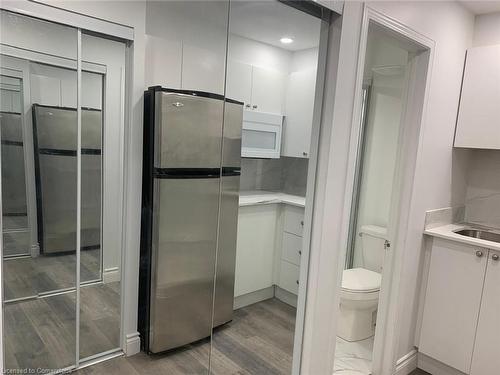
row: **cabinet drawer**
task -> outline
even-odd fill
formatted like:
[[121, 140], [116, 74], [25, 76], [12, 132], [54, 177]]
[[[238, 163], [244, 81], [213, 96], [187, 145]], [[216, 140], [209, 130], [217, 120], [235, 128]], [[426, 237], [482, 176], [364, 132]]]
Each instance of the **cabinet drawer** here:
[[290, 263], [286, 261], [282, 260], [280, 268], [279, 287], [289, 292], [298, 295], [299, 266]]
[[304, 208], [286, 205], [284, 213], [284, 231], [290, 233], [294, 234], [298, 236], [302, 236], [303, 232], [304, 222]]
[[283, 242], [282, 259], [291, 263], [295, 265], [300, 265], [300, 259], [302, 248], [302, 237], [289, 233], [285, 232], [283, 234]]

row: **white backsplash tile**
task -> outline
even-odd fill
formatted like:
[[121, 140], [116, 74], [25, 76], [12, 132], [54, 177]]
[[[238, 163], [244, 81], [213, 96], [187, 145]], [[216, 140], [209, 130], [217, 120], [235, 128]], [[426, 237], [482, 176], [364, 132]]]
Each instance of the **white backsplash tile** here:
[[491, 227], [500, 228], [500, 151], [494, 150], [474, 150], [471, 156], [469, 172], [467, 179], [468, 183], [466, 195], [466, 200], [465, 221], [472, 223], [479, 224]]
[[455, 223], [459, 223], [464, 221], [465, 211], [465, 206], [459, 206], [457, 207], [449, 207], [431, 210], [426, 212], [425, 223], [425, 229], [430, 229], [449, 224]]

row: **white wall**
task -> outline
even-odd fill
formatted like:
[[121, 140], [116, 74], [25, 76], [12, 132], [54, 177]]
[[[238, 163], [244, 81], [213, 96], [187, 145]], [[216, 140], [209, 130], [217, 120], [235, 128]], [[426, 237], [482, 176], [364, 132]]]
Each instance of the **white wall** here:
[[370, 6], [430, 38], [436, 42], [427, 107], [427, 115], [424, 120], [422, 141], [418, 156], [407, 237], [407, 245], [404, 251], [404, 260], [400, 290], [400, 303], [399, 322], [401, 329], [399, 340], [399, 358], [410, 352], [415, 344], [415, 329], [418, 310], [418, 295], [421, 278], [421, 266], [423, 251], [423, 233], [425, 210], [463, 204], [465, 200], [464, 179], [466, 163], [453, 150], [453, 142], [463, 67], [466, 49], [472, 45], [474, 16], [458, 2], [370, 2]]

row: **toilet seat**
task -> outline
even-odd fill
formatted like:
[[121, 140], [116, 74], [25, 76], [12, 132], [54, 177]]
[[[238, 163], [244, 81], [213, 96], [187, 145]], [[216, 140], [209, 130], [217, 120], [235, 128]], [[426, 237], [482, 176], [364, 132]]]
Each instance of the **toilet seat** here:
[[342, 285], [342, 291], [346, 294], [362, 293], [367, 294], [378, 294], [381, 284], [381, 274], [379, 273], [362, 268], [354, 268], [352, 269], [348, 269], [343, 271]]

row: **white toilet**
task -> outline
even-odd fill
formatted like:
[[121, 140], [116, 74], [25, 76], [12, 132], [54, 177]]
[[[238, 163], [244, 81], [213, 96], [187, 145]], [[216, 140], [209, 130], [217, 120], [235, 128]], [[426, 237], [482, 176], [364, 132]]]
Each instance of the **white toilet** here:
[[372, 337], [375, 332], [375, 325], [382, 275], [381, 275], [384, 257], [384, 243], [387, 236], [387, 232], [386, 228], [373, 225], [361, 226], [359, 234], [361, 238], [363, 261], [363, 268], [356, 268], [344, 270], [343, 273], [342, 286], [340, 298], [340, 315], [338, 329], [338, 336], [343, 339], [351, 342], [363, 340]]

